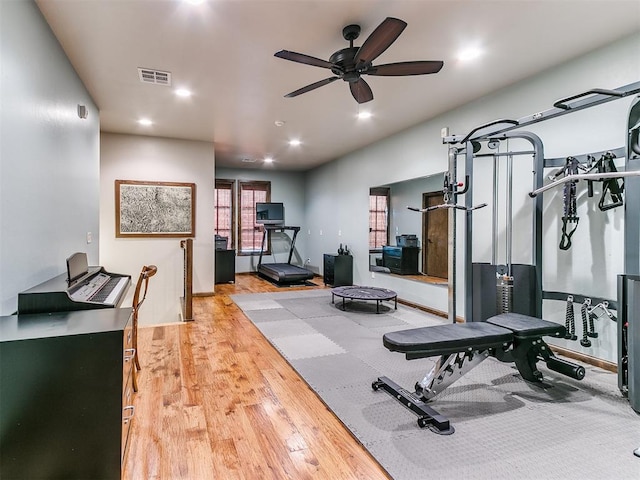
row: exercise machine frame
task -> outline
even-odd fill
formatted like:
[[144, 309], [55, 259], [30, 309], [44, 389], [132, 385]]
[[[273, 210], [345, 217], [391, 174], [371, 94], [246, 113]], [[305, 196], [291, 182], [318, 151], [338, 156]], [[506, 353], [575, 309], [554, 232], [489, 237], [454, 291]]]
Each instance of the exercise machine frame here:
[[[456, 135], [450, 136], [444, 130], [443, 143], [449, 144], [448, 165], [444, 193], [449, 215], [448, 300], [450, 325], [441, 326], [449, 329], [445, 334], [462, 333], [461, 326], [492, 322], [493, 318], [474, 318], [474, 295], [472, 249], [473, 239], [472, 232], [473, 190], [472, 184], [474, 159], [482, 141], [495, 142], [517, 138], [530, 142], [532, 150], [516, 152], [493, 153], [494, 159], [502, 155], [509, 155], [508, 169], [512, 168], [513, 155], [533, 155], [534, 183], [533, 187], [532, 266], [535, 272], [535, 294], [531, 322], [541, 321], [543, 299], [567, 299], [567, 292], [545, 292], [542, 287], [542, 198], [538, 194], [547, 189], [543, 186], [544, 168], [561, 166], [560, 159], [545, 159], [542, 141], [538, 136], [530, 132], [514, 130], [530, 125], [639, 93], [640, 81], [613, 90], [595, 89], [556, 101], [553, 108], [516, 120], [502, 119], [477, 127], [465, 136]], [[424, 403], [432, 398], [431, 391], [434, 379], [445, 377], [454, 366], [461, 366], [467, 355], [493, 356], [502, 361], [515, 361], [515, 355], [502, 355], [497, 345], [480, 350], [477, 346], [478, 339], [466, 338], [470, 344], [463, 349], [464, 355], [452, 357], [432, 347], [432, 340], [426, 339], [419, 356], [406, 350], [408, 344], [389, 345], [388, 339], [398, 332], [384, 335], [385, 346], [392, 351], [404, 351], [408, 359], [441, 355], [434, 368], [416, 387], [413, 393], [403, 389], [386, 377], [380, 377], [372, 384], [373, 390], [384, 389], [404, 405], [419, 415], [418, 426], [428, 426], [439, 433], [454, 433], [447, 419]], [[628, 313], [628, 305], [640, 304], [640, 287], [633, 284], [627, 288], [625, 281], [630, 276], [640, 282], [640, 222], [636, 211], [632, 213], [627, 205], [640, 203], [640, 152], [631, 156], [631, 128], [627, 148], [623, 147], [613, 150], [617, 157], [625, 157], [625, 173], [616, 177], [628, 177], [625, 187], [625, 273], [620, 281], [625, 287], [625, 305], [618, 306], [616, 300], [592, 298], [594, 302], [607, 301], [611, 308]], [[457, 291], [456, 264], [457, 210], [465, 210], [465, 320], [470, 323], [456, 325], [456, 303]], [[522, 360], [515, 363], [525, 380], [541, 382], [543, 378], [535, 368], [535, 362], [540, 359], [546, 360], [549, 368], [577, 379], [584, 377], [584, 369], [578, 374], [581, 367], [556, 357], [547, 357], [531, 347], [532, 341], [526, 340], [529, 347], [524, 355], [534, 366], [534, 376], [521, 368]], [[457, 182], [457, 162], [460, 155], [465, 157], [465, 183]], [[510, 274], [511, 218], [508, 218], [507, 233], [508, 252], [507, 265]], [[635, 389], [627, 390], [630, 396], [637, 396], [640, 404], [640, 382]], [[465, 193], [464, 207], [460, 209], [456, 197]], [[627, 333], [639, 337], [640, 324]], [[559, 328], [552, 333], [557, 336], [564, 326], [555, 324]], [[518, 348], [512, 344], [503, 346], [514, 351]], [[597, 175], [588, 179], [609, 178], [604, 175]], [[418, 330], [426, 332], [436, 327], [426, 327]], [[545, 353], [553, 355], [549, 348], [544, 344]], [[635, 376], [631, 370], [625, 381]], [[538, 337], [532, 344], [544, 343]], [[636, 360], [640, 369], [640, 350]], [[630, 398], [633, 407], [635, 398]]]

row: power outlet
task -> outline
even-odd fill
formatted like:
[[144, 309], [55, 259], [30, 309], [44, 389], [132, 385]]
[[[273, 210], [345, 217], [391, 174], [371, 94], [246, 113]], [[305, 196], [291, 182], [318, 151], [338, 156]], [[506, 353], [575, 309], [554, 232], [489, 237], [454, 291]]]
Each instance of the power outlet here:
[[92, 232], [87, 232], [86, 237], [86, 242], [87, 244], [91, 244], [92, 242]]

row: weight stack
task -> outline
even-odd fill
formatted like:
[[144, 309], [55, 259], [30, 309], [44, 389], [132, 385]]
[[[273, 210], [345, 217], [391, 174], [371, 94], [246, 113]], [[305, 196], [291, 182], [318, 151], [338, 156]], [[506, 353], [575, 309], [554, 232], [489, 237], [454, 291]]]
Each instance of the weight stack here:
[[[472, 269], [473, 285], [472, 306], [473, 321], [483, 321], [502, 312], [498, 308], [498, 293], [497, 278], [504, 276], [504, 266], [498, 266], [487, 263], [472, 263]], [[513, 264], [511, 268], [512, 280], [510, 286], [507, 281], [501, 288], [501, 299], [504, 295], [511, 296], [511, 312], [536, 317], [536, 276], [535, 265]]]

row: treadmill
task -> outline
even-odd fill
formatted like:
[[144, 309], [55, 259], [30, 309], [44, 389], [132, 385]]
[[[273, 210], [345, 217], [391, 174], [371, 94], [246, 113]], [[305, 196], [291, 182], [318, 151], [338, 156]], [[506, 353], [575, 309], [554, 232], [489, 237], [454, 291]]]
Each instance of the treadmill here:
[[[264, 225], [264, 230], [257, 270], [260, 275], [269, 279], [279, 284], [289, 284], [302, 283], [313, 278], [315, 274], [311, 271], [291, 264], [296, 238], [301, 227], [296, 226]], [[290, 250], [287, 263], [262, 263], [264, 248], [267, 237], [267, 233], [275, 231], [278, 232], [290, 231], [294, 232], [292, 237]]]

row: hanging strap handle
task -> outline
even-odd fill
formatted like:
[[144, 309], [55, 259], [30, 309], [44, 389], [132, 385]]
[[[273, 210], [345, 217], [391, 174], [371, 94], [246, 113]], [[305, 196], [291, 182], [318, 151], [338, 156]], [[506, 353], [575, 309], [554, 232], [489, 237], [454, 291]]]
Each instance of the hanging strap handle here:
[[575, 340], [578, 338], [575, 334], [575, 323], [573, 303], [573, 296], [569, 295], [567, 298], [566, 309], [565, 326], [566, 332], [564, 338], [568, 340]]
[[579, 343], [584, 347], [591, 347], [591, 342], [588, 338], [588, 308], [591, 304], [591, 300], [587, 298], [584, 301], [581, 306], [581, 311], [583, 334], [582, 338]]

